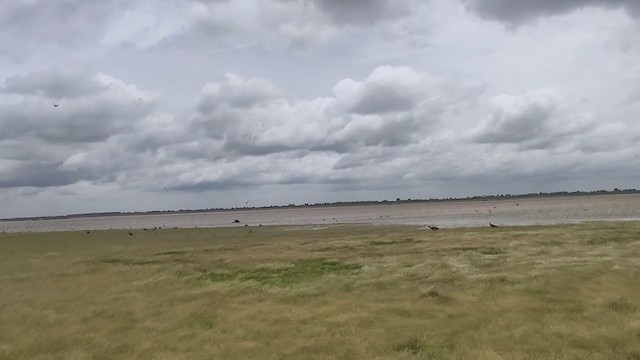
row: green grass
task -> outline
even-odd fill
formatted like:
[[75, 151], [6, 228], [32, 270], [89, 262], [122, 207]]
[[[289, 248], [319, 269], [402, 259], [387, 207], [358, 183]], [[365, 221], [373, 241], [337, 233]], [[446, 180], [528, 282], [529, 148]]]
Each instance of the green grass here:
[[0, 359], [459, 359], [640, 359], [640, 222], [623, 222], [539, 227], [515, 227], [426, 230], [411, 226], [380, 226], [336, 225], [315, 229], [311, 227], [261, 227], [214, 229], [171, 229], [151, 231], [109, 231], [0, 234]]

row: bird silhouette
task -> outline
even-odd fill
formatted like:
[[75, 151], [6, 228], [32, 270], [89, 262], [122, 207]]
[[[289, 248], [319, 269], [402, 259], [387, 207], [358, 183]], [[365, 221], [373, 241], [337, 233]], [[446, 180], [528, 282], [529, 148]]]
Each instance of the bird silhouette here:
[[434, 231], [439, 230], [439, 228], [435, 226], [428, 226], [430, 229]]
[[57, 108], [58, 106], [59, 108], [59, 104], [53, 103], [53, 106]]
[[131, 236], [133, 236], [133, 233], [130, 231], [127, 233]]
[[494, 228], [499, 227], [497, 225], [493, 224], [490, 222], [489, 224], [491, 228]]

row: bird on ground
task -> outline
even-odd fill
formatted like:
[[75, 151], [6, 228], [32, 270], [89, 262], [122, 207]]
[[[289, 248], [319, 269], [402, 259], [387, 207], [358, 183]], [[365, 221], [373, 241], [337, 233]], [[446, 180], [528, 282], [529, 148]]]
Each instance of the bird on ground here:
[[490, 222], [489, 224], [491, 228], [494, 228], [499, 227], [497, 225], [493, 224]]
[[57, 108], [58, 106], [59, 108], [59, 104], [53, 103], [53, 106]]
[[439, 230], [439, 228], [435, 226], [428, 226], [430, 229], [434, 231]]
[[128, 231], [128, 234], [131, 236], [133, 236], [133, 233], [130, 231]]

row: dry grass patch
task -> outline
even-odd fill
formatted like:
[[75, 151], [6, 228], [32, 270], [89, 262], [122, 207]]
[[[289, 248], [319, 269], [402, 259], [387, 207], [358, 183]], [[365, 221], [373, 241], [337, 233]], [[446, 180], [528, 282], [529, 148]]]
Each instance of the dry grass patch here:
[[426, 230], [411, 226], [326, 226], [320, 229], [275, 227], [212, 229], [168, 229], [152, 231], [104, 231], [27, 234], [0, 234], [0, 359], [128, 359], [145, 358], [302, 359], [635, 359], [640, 355], [640, 222], [626, 222], [536, 227]]

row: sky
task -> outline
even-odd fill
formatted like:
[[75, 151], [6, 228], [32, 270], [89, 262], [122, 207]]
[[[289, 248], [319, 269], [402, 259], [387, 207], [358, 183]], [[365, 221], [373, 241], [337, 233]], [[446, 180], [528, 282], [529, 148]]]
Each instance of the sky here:
[[141, 0], [3, 0], [0, 17], [0, 218], [110, 211], [133, 211], [297, 204], [342, 201], [459, 197], [474, 195], [608, 189], [640, 187], [640, 3], [635, 0]]

